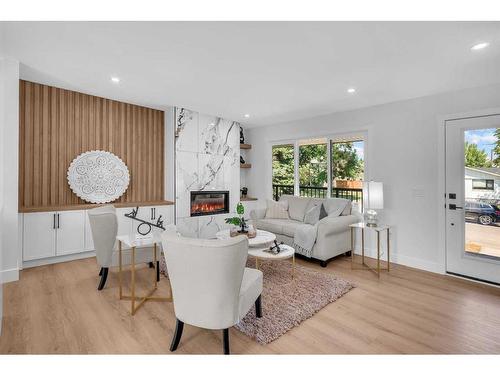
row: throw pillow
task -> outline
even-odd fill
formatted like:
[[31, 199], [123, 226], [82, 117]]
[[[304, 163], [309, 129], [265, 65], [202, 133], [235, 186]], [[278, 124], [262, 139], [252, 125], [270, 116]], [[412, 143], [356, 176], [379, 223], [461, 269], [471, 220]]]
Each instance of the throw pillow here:
[[319, 219], [319, 220], [323, 220], [322, 219], [328, 216], [328, 214], [323, 204], [321, 204]]
[[289, 219], [288, 210], [288, 202], [286, 201], [281, 201], [277, 202], [272, 200], [267, 200], [267, 206], [265, 218], [268, 219]]
[[[304, 223], [307, 224], [315, 225], [320, 219], [320, 217], [322, 213], [322, 208], [324, 212], [324, 214], [326, 214], [326, 212], [322, 204], [316, 204], [307, 211], [304, 217]], [[322, 216], [324, 217], [328, 215], [326, 215]]]

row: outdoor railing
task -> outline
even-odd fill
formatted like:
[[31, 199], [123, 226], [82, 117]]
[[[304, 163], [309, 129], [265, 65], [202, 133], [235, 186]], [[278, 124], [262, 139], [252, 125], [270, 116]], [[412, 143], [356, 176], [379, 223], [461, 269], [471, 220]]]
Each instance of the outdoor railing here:
[[[358, 202], [362, 205], [363, 194], [362, 189], [354, 188], [341, 188], [331, 187], [331, 197], [343, 198]], [[300, 196], [319, 198], [323, 198], [327, 197], [327, 187], [299, 186], [299, 190]], [[273, 196], [274, 200], [279, 200], [279, 197], [284, 194], [293, 195], [294, 193], [294, 185], [289, 185], [273, 184]]]

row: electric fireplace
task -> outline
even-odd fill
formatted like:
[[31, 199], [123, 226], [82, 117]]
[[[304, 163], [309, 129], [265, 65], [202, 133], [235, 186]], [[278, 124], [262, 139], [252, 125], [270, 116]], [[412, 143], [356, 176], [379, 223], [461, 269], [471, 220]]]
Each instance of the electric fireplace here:
[[218, 214], [229, 213], [229, 191], [191, 191], [190, 203], [191, 205], [190, 212], [191, 216], [195, 216], [212, 215]]

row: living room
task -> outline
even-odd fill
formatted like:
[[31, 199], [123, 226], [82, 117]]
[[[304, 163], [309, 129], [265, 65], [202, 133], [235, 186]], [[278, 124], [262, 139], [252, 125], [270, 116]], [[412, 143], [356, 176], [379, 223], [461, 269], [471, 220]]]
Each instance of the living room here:
[[74, 21], [62, 16], [60, 21], [0, 20], [0, 212], [0, 354], [359, 354], [498, 354], [500, 350], [500, 256], [500, 23], [496, 21], [381, 21], [384, 17], [369, 21], [233, 21], [229, 22], [138, 20]]

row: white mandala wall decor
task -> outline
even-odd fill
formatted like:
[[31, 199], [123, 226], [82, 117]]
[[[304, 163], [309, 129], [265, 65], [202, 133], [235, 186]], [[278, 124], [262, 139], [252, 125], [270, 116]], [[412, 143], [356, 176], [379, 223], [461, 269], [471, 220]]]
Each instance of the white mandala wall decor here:
[[68, 182], [73, 192], [79, 197], [87, 202], [96, 203], [109, 203], [119, 198], [124, 194], [128, 187], [130, 179], [129, 171], [125, 163], [118, 156], [106, 151], [91, 151], [80, 154], [72, 161], [68, 169], [67, 176]]

